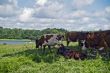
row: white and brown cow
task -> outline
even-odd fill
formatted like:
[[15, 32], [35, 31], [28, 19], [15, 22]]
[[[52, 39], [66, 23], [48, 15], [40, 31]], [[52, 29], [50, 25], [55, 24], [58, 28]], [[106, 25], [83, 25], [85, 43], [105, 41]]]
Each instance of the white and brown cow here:
[[51, 51], [50, 47], [53, 46], [54, 46], [61, 43], [60, 40], [61, 42], [64, 37], [63, 35], [53, 34], [46, 34], [42, 36], [41, 37], [40, 39], [36, 39], [35, 43], [36, 41], [36, 48], [41, 48], [39, 47], [44, 48], [44, 52], [45, 50], [45, 48], [47, 45], [50, 50]]

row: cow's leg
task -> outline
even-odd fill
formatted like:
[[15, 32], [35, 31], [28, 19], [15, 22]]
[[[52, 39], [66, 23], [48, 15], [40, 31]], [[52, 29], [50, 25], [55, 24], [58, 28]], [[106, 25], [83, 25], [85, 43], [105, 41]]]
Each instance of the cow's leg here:
[[35, 48], [38, 49], [40, 45], [36, 44], [35, 43]]
[[94, 52], [96, 56], [96, 58], [99, 58], [101, 54], [100, 54], [102, 49], [100, 47], [100, 51], [99, 53], [99, 49], [96, 45], [94, 48]]
[[107, 54], [109, 60], [110, 58], [110, 51], [108, 47], [107, 49]]
[[78, 44], [81, 49], [81, 46], [84, 46], [80, 44], [82, 43], [81, 40], [78, 40]]
[[51, 50], [51, 46], [49, 44], [48, 47], [50, 51], [51, 53], [52, 51]]
[[67, 46], [69, 46], [70, 41], [67, 41]]
[[43, 45], [43, 52], [44, 54], [45, 50], [46, 45]]
[[38, 48], [37, 44], [36, 46], [35, 44], [35, 48]]

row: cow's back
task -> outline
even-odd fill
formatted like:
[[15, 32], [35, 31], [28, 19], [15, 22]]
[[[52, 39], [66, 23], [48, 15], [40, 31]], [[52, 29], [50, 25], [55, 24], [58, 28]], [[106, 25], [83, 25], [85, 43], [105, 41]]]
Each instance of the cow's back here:
[[53, 37], [53, 35], [51, 34], [46, 34], [48, 35], [44, 35], [44, 39], [45, 37], [44, 41], [49, 42], [47, 41]]
[[76, 32], [67, 32], [65, 35], [67, 41], [71, 41], [76, 42], [77, 41], [78, 33]]

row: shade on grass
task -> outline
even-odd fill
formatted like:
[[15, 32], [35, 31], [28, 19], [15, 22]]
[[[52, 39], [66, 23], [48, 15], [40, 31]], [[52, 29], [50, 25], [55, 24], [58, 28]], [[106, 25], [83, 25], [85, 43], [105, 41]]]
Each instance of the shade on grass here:
[[[0, 73], [110, 73], [110, 61], [105, 61], [100, 58], [102, 57], [98, 57], [95, 59], [89, 59], [89, 60], [87, 59], [83, 61], [79, 60], [70, 59], [66, 59], [62, 56], [56, 54], [57, 48], [53, 48], [52, 50], [52, 54], [46, 47], [46, 53], [42, 53], [42, 50], [40, 49], [35, 49], [34, 46], [36, 45], [30, 44], [27, 44], [23, 45], [0, 45]], [[71, 44], [72, 47], [73, 45], [73, 47], [77, 45], [78, 44], [74, 45], [76, 44]]]

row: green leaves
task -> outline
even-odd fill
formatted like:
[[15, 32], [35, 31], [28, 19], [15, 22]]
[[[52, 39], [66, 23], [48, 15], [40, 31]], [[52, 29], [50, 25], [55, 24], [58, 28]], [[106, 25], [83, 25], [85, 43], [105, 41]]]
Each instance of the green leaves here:
[[52, 29], [48, 28], [41, 31], [39, 30], [26, 30], [20, 29], [14, 28], [16, 29], [4, 28], [0, 28], [0, 39], [31, 39], [32, 40], [40, 37], [41, 35], [46, 34], [63, 34], [68, 31], [65, 30], [63, 29], [58, 29], [54, 28]]

